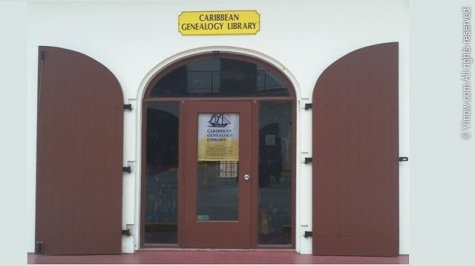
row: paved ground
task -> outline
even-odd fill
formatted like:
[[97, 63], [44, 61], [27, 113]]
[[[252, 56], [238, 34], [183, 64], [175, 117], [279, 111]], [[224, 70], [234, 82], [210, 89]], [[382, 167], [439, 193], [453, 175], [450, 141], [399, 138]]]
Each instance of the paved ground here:
[[353, 257], [331, 256], [319, 256], [303, 255], [299, 254], [294, 251], [287, 251], [237, 250], [233, 251], [213, 250], [142, 250], [133, 254], [113, 255], [70, 256], [46, 256], [42, 255], [28, 254], [28, 263], [31, 264], [409, 264], [409, 256], [405, 255], [397, 257]]

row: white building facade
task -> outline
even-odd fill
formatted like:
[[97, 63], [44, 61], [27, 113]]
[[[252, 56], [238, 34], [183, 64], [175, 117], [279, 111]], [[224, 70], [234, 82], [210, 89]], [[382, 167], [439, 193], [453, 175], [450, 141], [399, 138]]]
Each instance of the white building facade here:
[[[56, 47], [76, 52], [94, 59], [111, 72], [120, 86], [124, 104], [130, 104], [132, 109], [123, 111], [123, 146], [122, 165], [131, 169], [121, 175], [121, 229], [130, 232], [121, 236], [120, 249], [122, 253], [133, 253], [140, 249], [171, 245], [168, 241], [163, 242], [146, 239], [146, 209], [148, 191], [144, 183], [148, 171], [145, 139], [150, 126], [146, 126], [151, 116], [146, 114], [153, 84], [181, 66], [197, 65], [198, 56], [209, 56], [202, 60], [208, 60], [214, 54], [223, 54], [222, 60], [240, 60], [257, 65], [257, 69], [269, 71], [290, 91], [285, 99], [271, 98], [277, 102], [288, 101], [292, 126], [288, 129], [292, 135], [286, 159], [282, 159], [280, 172], [289, 172], [289, 224], [283, 229], [291, 235], [287, 242], [276, 242], [303, 254], [319, 254], [314, 245], [317, 235], [314, 226], [318, 215], [315, 209], [315, 172], [319, 169], [315, 150], [315, 114], [318, 110], [315, 93], [326, 70], [341, 58], [361, 49], [388, 43], [397, 44], [397, 145], [399, 157], [409, 157], [409, 36], [408, 1], [400, 0], [326, 1], [249, 1], [236, 1], [32, 1], [28, 3], [28, 238], [27, 252], [38, 252], [39, 245], [38, 204], [38, 170], [42, 161], [37, 156], [41, 138], [38, 134], [42, 75], [42, 60], [49, 61], [48, 49], [42, 59], [41, 47]], [[180, 31], [180, 15], [192, 11], [204, 14], [209, 11], [232, 12], [252, 11], [258, 14], [259, 31], [244, 35], [231, 32], [218, 35], [183, 35]], [[396, 215], [397, 221], [391, 225], [397, 229], [397, 254], [409, 254], [409, 162], [398, 162], [396, 190], [397, 196]], [[272, 241], [267, 242], [265, 232], [272, 231], [272, 225], [266, 229], [258, 200], [262, 177], [251, 189], [250, 213], [245, 216], [252, 221], [243, 227], [250, 228], [250, 243], [245, 248], [270, 248]], [[177, 221], [173, 230], [179, 235], [173, 244], [179, 247], [193, 247], [184, 228], [189, 206], [184, 207], [183, 202], [190, 202], [179, 188], [188, 181], [179, 181], [177, 191]], [[173, 96], [180, 109], [178, 123], [186, 129], [194, 124], [185, 113], [200, 114], [208, 109], [194, 104], [180, 103], [179, 96]], [[177, 178], [189, 175], [184, 165], [194, 157], [184, 158], [187, 148], [179, 146]], [[232, 99], [226, 99], [227, 106], [216, 105], [216, 112], [239, 113], [244, 119], [247, 107], [232, 107]], [[233, 102], [257, 101], [262, 111], [267, 100], [248, 94]], [[250, 155], [253, 172], [251, 179], [261, 175], [258, 160]], [[275, 145], [274, 135], [263, 132], [266, 145]], [[198, 224], [209, 222], [211, 216], [198, 213]], [[248, 154], [263, 154], [258, 143], [254, 145]], [[182, 98], [191, 102], [201, 97], [193, 94]], [[181, 127], [179, 142], [195, 136], [185, 136]], [[275, 217], [271, 219], [271, 211], [267, 214], [267, 223], [277, 222]], [[260, 132], [256, 131], [250, 138], [258, 142]], [[215, 99], [207, 95], [203, 99], [214, 103]], [[377, 221], [369, 219], [374, 223], [370, 227], [377, 231]], [[48, 244], [45, 240], [43, 249], [48, 255]], [[376, 145], [386, 146], [375, 138]], [[340, 230], [351, 232], [351, 226]], [[379, 201], [368, 196], [367, 201]], [[251, 120], [259, 116], [253, 112]], [[376, 86], [384, 87], [375, 79]], [[233, 247], [223, 243], [223, 248]], [[245, 174], [238, 171], [239, 178]], [[379, 210], [387, 208], [381, 205]]]

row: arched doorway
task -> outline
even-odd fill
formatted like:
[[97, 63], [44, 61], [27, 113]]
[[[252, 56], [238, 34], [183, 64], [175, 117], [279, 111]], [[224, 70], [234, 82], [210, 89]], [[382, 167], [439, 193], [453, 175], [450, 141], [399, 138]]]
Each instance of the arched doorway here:
[[184, 58], [159, 72], [148, 85], [143, 102], [142, 166], [141, 247], [166, 246], [214, 248], [294, 247], [295, 194], [295, 97], [293, 86], [286, 76], [270, 64], [250, 56], [218, 52]]

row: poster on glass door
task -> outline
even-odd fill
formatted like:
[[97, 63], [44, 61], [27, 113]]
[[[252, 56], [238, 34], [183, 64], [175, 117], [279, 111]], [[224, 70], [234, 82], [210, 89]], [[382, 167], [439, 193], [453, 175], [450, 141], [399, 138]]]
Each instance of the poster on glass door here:
[[198, 161], [239, 161], [239, 114], [227, 113], [215, 113], [213, 114], [199, 114], [198, 121]]

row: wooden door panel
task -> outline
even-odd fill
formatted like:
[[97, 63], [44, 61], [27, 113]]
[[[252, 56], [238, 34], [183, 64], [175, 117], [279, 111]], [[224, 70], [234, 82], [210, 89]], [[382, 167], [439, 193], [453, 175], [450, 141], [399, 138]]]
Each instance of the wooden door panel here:
[[313, 107], [313, 254], [320, 255], [398, 256], [398, 237], [398, 75], [398, 43], [387, 43], [362, 48], [343, 57], [326, 69], [318, 80], [314, 90]]
[[111, 72], [95, 60], [77, 52], [54, 47], [39, 47], [37, 151], [36, 226], [36, 243], [43, 243], [39, 252], [50, 255], [69, 254], [121, 254], [122, 183], [123, 111], [122, 107], [123, 101], [122, 91], [118, 82]]

